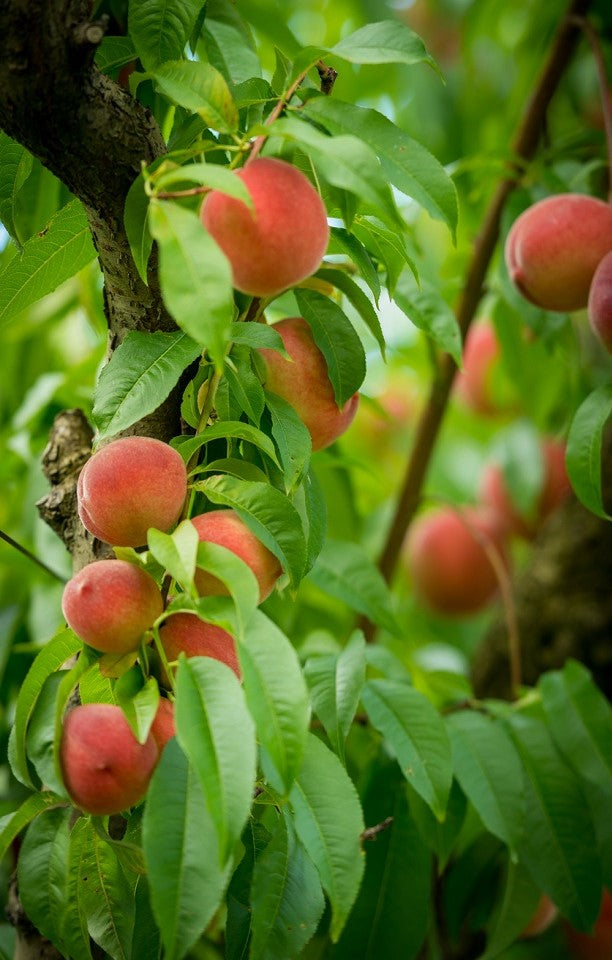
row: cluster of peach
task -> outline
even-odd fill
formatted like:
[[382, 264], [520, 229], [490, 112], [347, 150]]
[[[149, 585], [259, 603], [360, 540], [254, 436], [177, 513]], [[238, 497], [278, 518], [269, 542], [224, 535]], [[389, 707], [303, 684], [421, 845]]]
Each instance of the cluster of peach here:
[[[271, 297], [305, 279], [318, 267], [327, 245], [329, 233], [324, 204], [306, 177], [286, 162], [266, 158], [254, 160], [236, 174], [248, 187], [253, 207], [213, 190], [202, 203], [201, 220], [229, 259], [236, 289], [258, 297]], [[97, 451], [83, 468], [78, 481], [78, 511], [83, 524], [92, 535], [116, 548], [145, 546], [149, 528], [168, 532], [181, 516], [187, 493], [187, 472], [181, 456], [170, 446], [152, 438], [132, 437], [115, 440]], [[87, 703], [71, 710], [65, 720], [61, 748], [61, 763], [66, 787], [76, 806], [95, 814], [118, 813], [142, 799], [164, 743], [174, 734], [173, 704], [163, 697], [147, 740], [139, 744], [119, 706]], [[119, 559], [91, 562], [69, 581], [63, 595], [63, 612], [70, 627], [86, 644], [103, 653], [122, 655], [136, 651], [164, 612], [164, 598], [155, 580], [141, 566]], [[274, 349], [261, 349], [266, 388], [291, 404], [310, 431], [313, 450], [325, 448], [348, 428], [356, 412], [357, 394], [338, 408], [324, 357], [315, 342], [308, 324], [302, 317], [290, 317], [275, 324], [289, 359]], [[258, 581], [261, 602], [271, 593], [282, 571], [276, 558], [253, 534], [234, 510], [213, 510], [191, 519], [201, 542], [217, 543], [231, 550], [251, 567]], [[186, 612], [176, 612], [164, 619], [158, 632], [168, 664], [175, 662], [182, 651], [186, 656], [207, 655], [223, 661], [240, 675], [234, 640], [227, 632]], [[198, 569], [194, 585], [201, 596], [227, 593], [223, 584], [211, 574]]]

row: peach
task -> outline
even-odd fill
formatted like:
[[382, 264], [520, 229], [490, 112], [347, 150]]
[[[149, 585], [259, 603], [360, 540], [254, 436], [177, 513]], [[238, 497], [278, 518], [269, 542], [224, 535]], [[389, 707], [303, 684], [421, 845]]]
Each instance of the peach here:
[[612, 249], [600, 262], [594, 274], [590, 289], [588, 301], [588, 312], [590, 324], [592, 329], [608, 352], [612, 353]]
[[531, 516], [522, 515], [513, 503], [511, 495], [506, 486], [502, 469], [496, 464], [489, 465], [484, 472], [481, 484], [481, 501], [497, 513], [504, 524], [508, 532], [528, 540], [533, 539], [546, 519], [570, 495], [571, 487], [565, 465], [565, 443], [545, 438], [542, 442], [542, 452], [544, 473], [542, 486]]
[[269, 158], [257, 158], [235, 174], [248, 187], [255, 210], [250, 209], [243, 201], [213, 190], [205, 199], [201, 208], [201, 222], [228, 258], [232, 269], [234, 286], [242, 292], [262, 297], [272, 296], [300, 282], [317, 269], [326, 250], [329, 234], [325, 207], [319, 195], [305, 175], [291, 165], [281, 160]]
[[582, 194], [567, 193], [548, 197], [532, 205], [518, 217], [508, 234], [505, 247], [505, 258], [510, 277], [524, 297], [543, 309], [562, 312], [577, 310], [587, 306], [590, 285], [597, 266], [608, 251], [612, 250], [612, 206], [604, 201]]
[[141, 546], [147, 543], [147, 532], [152, 526], [166, 532], [178, 520], [187, 492], [187, 478], [185, 465], [180, 455], [169, 445], [153, 438], [135, 436], [118, 439], [99, 449], [84, 466], [78, 478], [77, 490], [79, 515], [86, 529], [99, 539], [114, 546]]
[[516, 398], [512, 394], [509, 384], [504, 383], [504, 374], [500, 367], [500, 348], [494, 327], [489, 320], [482, 320], [472, 326], [468, 332], [463, 350], [463, 370], [457, 375], [456, 386], [456, 393], [470, 409], [477, 413], [487, 416], [493, 416], [516, 408]]
[[227, 631], [215, 625], [202, 621], [195, 614], [179, 612], [169, 616], [160, 630], [160, 637], [168, 662], [174, 662], [182, 651], [187, 657], [206, 656], [216, 659], [228, 665], [240, 677], [240, 672], [234, 639]]
[[60, 748], [60, 762], [66, 789], [75, 806], [88, 813], [103, 815], [119, 813], [139, 802], [145, 794], [159, 755], [155, 741], [150, 734], [144, 744], [139, 744], [120, 707], [108, 704], [86, 704], [75, 707], [65, 718]]
[[532, 917], [519, 936], [519, 939], [529, 939], [537, 937], [543, 933], [554, 923], [558, 916], [558, 909], [546, 894], [542, 894]]
[[157, 745], [160, 754], [168, 740], [175, 736], [176, 732], [174, 714], [174, 704], [166, 698], [161, 698], [152, 724], [150, 729], [150, 733]]
[[336, 402], [325, 359], [315, 342], [309, 324], [301, 317], [284, 318], [273, 327], [278, 332], [291, 359], [287, 360], [277, 351], [264, 348], [259, 351], [265, 362], [265, 386], [267, 390], [280, 396], [293, 406], [311, 434], [313, 450], [319, 450], [328, 446], [348, 429], [357, 411], [358, 397], [356, 392], [340, 409]]
[[111, 559], [93, 562], [81, 569], [67, 584], [63, 592], [62, 608], [68, 624], [78, 637], [97, 650], [106, 653], [126, 653], [136, 649], [142, 635], [162, 613], [164, 605], [160, 591], [152, 577], [145, 571], [133, 564], [122, 560]]
[[478, 612], [494, 597], [498, 584], [494, 568], [480, 538], [497, 550], [503, 562], [507, 563], [503, 532], [495, 513], [484, 508], [469, 508], [459, 511], [445, 506], [432, 511], [415, 522], [407, 540], [407, 556], [414, 586], [418, 596], [432, 611], [449, 616], [469, 615]]
[[572, 959], [577, 960], [609, 960], [612, 956], [612, 895], [608, 890], [604, 890], [599, 916], [595, 924], [592, 936], [577, 931], [566, 924], [566, 936]]
[[[281, 573], [281, 567], [276, 557], [265, 547], [234, 510], [214, 510], [191, 519], [196, 529], [200, 541], [219, 544], [231, 550], [250, 567], [258, 580], [260, 591], [260, 602], [267, 598], [272, 591]], [[219, 579], [203, 570], [197, 569], [195, 577], [195, 585], [200, 595], [228, 595], [228, 590]]]

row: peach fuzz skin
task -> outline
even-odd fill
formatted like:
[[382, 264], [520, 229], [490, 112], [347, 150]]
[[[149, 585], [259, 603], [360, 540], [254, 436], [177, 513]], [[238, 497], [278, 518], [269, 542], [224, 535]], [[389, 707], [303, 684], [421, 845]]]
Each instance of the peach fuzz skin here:
[[308, 323], [301, 317], [284, 318], [273, 327], [280, 335], [287, 352], [292, 359], [287, 361], [278, 351], [263, 348], [258, 351], [266, 363], [265, 388], [278, 395], [291, 404], [310, 432], [313, 450], [319, 450], [328, 446], [347, 430], [356, 414], [359, 398], [357, 393], [347, 400], [343, 407], [339, 408], [336, 402], [325, 359], [315, 342]]
[[163, 599], [155, 581], [146, 571], [126, 561], [112, 559], [96, 561], [82, 568], [67, 584], [63, 592], [62, 608], [68, 624], [80, 639], [95, 649], [105, 653], [126, 653], [136, 649], [141, 636], [163, 612]]
[[407, 547], [408, 562], [417, 596], [433, 611], [446, 616], [464, 616], [474, 614], [483, 608], [495, 595], [498, 585], [495, 571], [483, 546], [476, 538], [481, 534], [498, 552], [506, 564], [505, 540], [496, 515], [491, 511], [481, 508], [469, 508], [459, 512], [450, 508], [439, 508], [419, 518], [415, 523], [408, 538]]
[[[215, 510], [192, 518], [192, 522], [196, 529], [201, 542], [215, 543], [231, 550], [249, 566], [255, 575], [259, 585], [261, 602], [270, 595], [281, 573], [281, 568], [277, 559], [252, 532], [236, 512], [231, 510]], [[200, 596], [215, 595], [227, 595], [227, 589], [218, 578], [198, 568], [195, 577], [195, 586]]]
[[77, 490], [79, 516], [87, 530], [99, 539], [114, 546], [144, 546], [147, 541], [147, 531], [151, 526], [167, 532], [178, 519], [187, 493], [187, 478], [185, 465], [179, 454], [167, 444], [155, 439], [146, 437], [127, 437], [113, 441], [96, 452], [84, 466], [79, 476]]
[[60, 750], [61, 768], [66, 789], [75, 806], [88, 813], [103, 815], [118, 813], [136, 804], [144, 797], [159, 755], [156, 743], [150, 733], [144, 744], [138, 743], [120, 707], [108, 704], [87, 704], [75, 707], [65, 718]]
[[220, 661], [229, 666], [240, 679], [241, 675], [234, 639], [227, 631], [215, 625], [200, 620], [195, 614], [179, 612], [167, 618], [160, 631], [160, 638], [169, 663], [177, 660], [181, 651], [186, 657], [207, 656]]
[[612, 205], [587, 195], [568, 193], [548, 197], [532, 205], [517, 218], [508, 234], [505, 247], [505, 257], [509, 275], [523, 296], [536, 305], [546, 310], [563, 312], [581, 309], [587, 306], [590, 285], [599, 262], [612, 248]]
[[588, 311], [589, 321], [592, 329], [602, 344], [608, 352], [612, 354], [612, 249], [600, 262], [594, 274], [590, 289], [588, 303]]
[[325, 207], [319, 195], [305, 175], [287, 162], [271, 158], [258, 158], [236, 173], [249, 190], [255, 208], [251, 211], [244, 202], [213, 190], [202, 204], [200, 215], [203, 225], [226, 255], [232, 268], [234, 285], [239, 291], [257, 296], [272, 296], [298, 283], [316, 271], [326, 250], [329, 236]]
[[160, 755], [166, 743], [176, 734], [174, 715], [174, 704], [166, 698], [161, 698], [153, 721], [150, 729], [150, 733], [157, 745]]

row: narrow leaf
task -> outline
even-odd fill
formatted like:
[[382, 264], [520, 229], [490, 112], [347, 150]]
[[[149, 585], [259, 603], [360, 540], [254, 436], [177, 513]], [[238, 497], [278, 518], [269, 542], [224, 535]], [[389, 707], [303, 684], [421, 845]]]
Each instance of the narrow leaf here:
[[601, 460], [603, 430], [612, 412], [612, 383], [597, 389], [586, 398], [574, 416], [568, 436], [566, 456], [566, 467], [574, 491], [579, 499], [590, 511], [603, 518], [611, 519], [604, 506], [602, 496]]
[[33, 156], [22, 146], [7, 136], [4, 132], [0, 132], [0, 218], [10, 236], [19, 243], [20, 241], [15, 220], [15, 204], [18, 193], [32, 171]]
[[365, 641], [361, 631], [356, 631], [339, 655], [312, 657], [306, 664], [305, 673], [310, 689], [314, 711], [322, 722], [333, 749], [344, 763], [344, 745], [357, 709], [365, 682]]
[[200, 12], [201, 4], [198, 0], [173, 0], [172, 4], [164, 0], [129, 0], [128, 17], [128, 30], [138, 55], [146, 70], [154, 70], [159, 64], [180, 58]]
[[185, 461], [189, 462], [194, 453], [204, 445], [217, 439], [240, 440], [247, 441], [260, 449], [278, 466], [279, 464], [274, 446], [269, 437], [256, 427], [240, 421], [221, 421], [208, 427], [201, 433], [196, 436], [176, 439], [173, 444]]
[[17, 810], [4, 816], [0, 820], [0, 861], [4, 857], [10, 845], [27, 824], [44, 811], [57, 806], [66, 804], [66, 800], [48, 791], [30, 795]]
[[156, 68], [154, 74], [156, 83], [165, 95], [175, 103], [200, 116], [207, 126], [224, 133], [233, 133], [238, 127], [238, 113], [225, 79], [210, 63], [192, 60], [176, 60], [160, 63]]
[[273, 437], [277, 446], [284, 473], [285, 487], [288, 493], [299, 483], [309, 466], [312, 447], [310, 433], [292, 406], [282, 398], [273, 393], [265, 392], [266, 404], [270, 412], [272, 424], [271, 428]]
[[457, 364], [461, 365], [462, 347], [461, 336], [457, 320], [453, 311], [435, 289], [415, 289], [413, 280], [406, 271], [399, 279], [394, 294], [394, 300], [412, 323], [427, 334], [438, 347], [451, 354]]
[[133, 887], [129, 883], [113, 848], [102, 840], [91, 824], [87, 824], [86, 844], [80, 865], [81, 872], [82, 902], [87, 918], [87, 924], [90, 936], [113, 960], [130, 960], [135, 911]]
[[190, 520], [185, 520], [169, 535], [153, 528], [148, 531], [148, 546], [153, 556], [176, 581], [188, 592], [193, 592], [193, 581], [195, 572], [199, 540], [197, 532]]
[[337, 289], [344, 293], [349, 301], [359, 314], [378, 343], [383, 359], [385, 359], [385, 338], [377, 314], [369, 298], [357, 284], [345, 273], [341, 270], [331, 269], [326, 267], [317, 272], [316, 276], [331, 283]]

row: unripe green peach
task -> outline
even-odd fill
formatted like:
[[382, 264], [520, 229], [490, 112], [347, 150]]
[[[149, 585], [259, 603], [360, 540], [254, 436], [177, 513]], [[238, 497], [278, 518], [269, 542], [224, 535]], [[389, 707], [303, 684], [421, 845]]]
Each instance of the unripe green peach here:
[[252, 211], [243, 201], [214, 190], [205, 199], [201, 209], [202, 222], [229, 260], [232, 268], [234, 286], [242, 292], [262, 297], [274, 295], [298, 283], [313, 273], [318, 267], [327, 247], [329, 232], [324, 205], [319, 195], [305, 175], [285, 161], [269, 158], [258, 158], [237, 172], [236, 176], [242, 180], [249, 190], [254, 206]]
[[79, 476], [77, 490], [79, 515], [86, 529], [99, 539], [114, 546], [141, 546], [147, 543], [147, 532], [152, 526], [166, 532], [178, 519], [186, 496], [187, 488], [186, 468], [181, 456], [169, 445], [153, 438], [135, 436], [118, 439], [99, 449], [84, 466]]
[[160, 591], [152, 577], [138, 566], [125, 561], [112, 559], [93, 562], [81, 569], [67, 584], [64, 590], [62, 604], [63, 612], [69, 626], [83, 641], [101, 652], [123, 654], [136, 649], [141, 636], [163, 612], [163, 601]]
[[594, 274], [590, 289], [588, 303], [588, 314], [591, 327], [607, 351], [612, 353], [612, 249], [600, 262]]
[[612, 205], [584, 194], [567, 193], [548, 197], [532, 205], [518, 217], [508, 234], [505, 249], [505, 259], [510, 276], [524, 297], [543, 309], [562, 312], [578, 310], [587, 306], [590, 285], [599, 262], [612, 248]]
[[[232, 551], [248, 565], [256, 576], [259, 585], [261, 602], [271, 593], [281, 573], [281, 567], [276, 557], [265, 547], [234, 510], [215, 510], [192, 518], [192, 522], [196, 529], [200, 541], [214, 543], [225, 547]], [[200, 595], [226, 595], [228, 591], [220, 579], [198, 568], [195, 577], [195, 585]]]
[[240, 671], [234, 639], [229, 633], [220, 627], [203, 621], [195, 613], [180, 612], [170, 615], [160, 630], [160, 638], [169, 663], [177, 660], [181, 651], [188, 657], [207, 656], [225, 663], [240, 677]]
[[175, 736], [176, 732], [174, 714], [174, 704], [166, 698], [161, 698], [153, 721], [150, 729], [150, 733], [157, 745], [160, 754], [168, 740]]
[[309, 324], [301, 317], [284, 318], [274, 325], [274, 330], [278, 332], [291, 359], [287, 360], [277, 351], [270, 349], [259, 349], [266, 366], [265, 386], [267, 390], [280, 396], [292, 405], [311, 434], [313, 450], [319, 450], [328, 446], [348, 429], [356, 413], [359, 398], [356, 392], [340, 409], [336, 402], [325, 359], [315, 342]]
[[108, 704], [86, 704], [74, 708], [65, 718], [60, 748], [61, 769], [66, 789], [75, 806], [88, 813], [103, 815], [118, 813], [136, 804], [144, 797], [159, 755], [155, 741], [150, 734], [144, 744], [139, 744], [120, 707]]
[[430, 512], [416, 521], [409, 535], [407, 543], [407, 556], [413, 583], [418, 596], [433, 611], [448, 616], [470, 615], [479, 611], [494, 597], [498, 586], [496, 572], [487, 552], [485, 545], [497, 552], [501, 560], [506, 563], [505, 539], [495, 513], [484, 508], [470, 508], [459, 511], [444, 507]]

